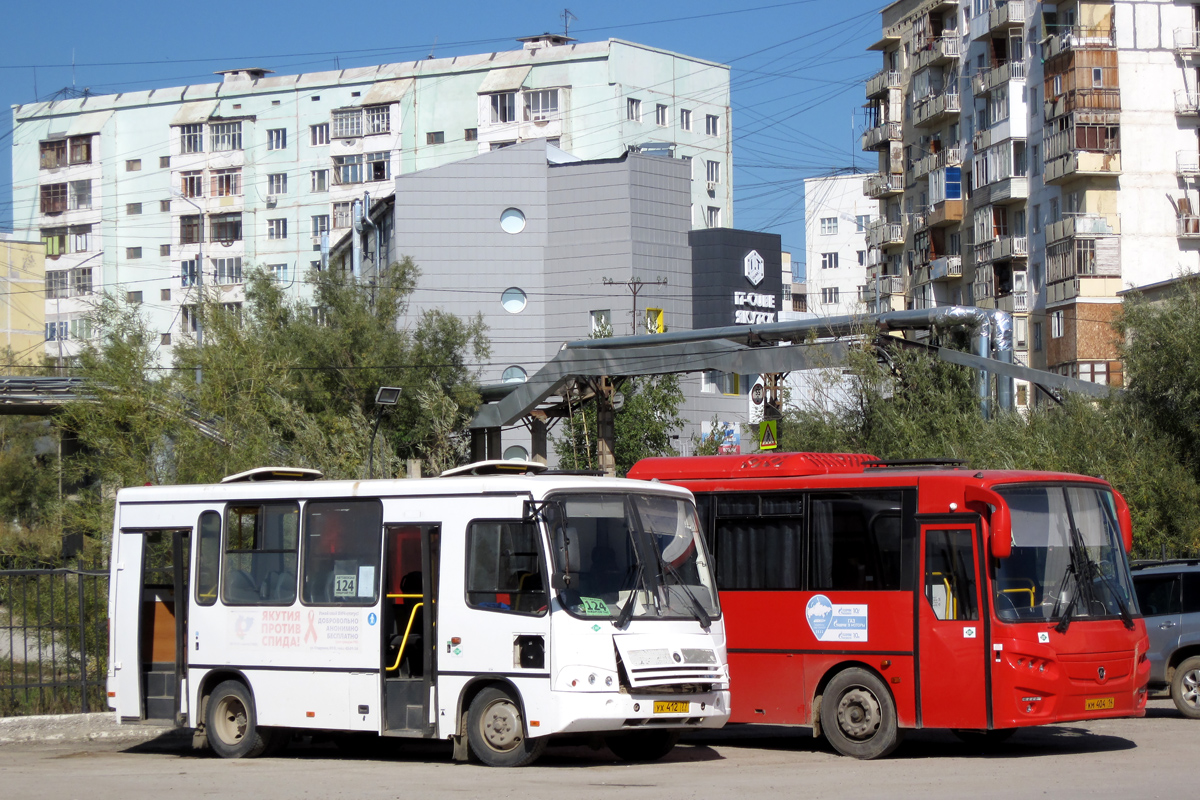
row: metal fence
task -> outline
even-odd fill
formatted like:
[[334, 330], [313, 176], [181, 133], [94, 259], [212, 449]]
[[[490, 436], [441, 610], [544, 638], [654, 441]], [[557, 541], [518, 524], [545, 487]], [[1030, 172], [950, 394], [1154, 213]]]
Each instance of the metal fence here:
[[0, 597], [0, 716], [98, 711], [106, 709], [105, 692], [108, 640], [107, 610], [108, 570], [103, 563], [86, 564], [81, 560], [73, 567], [54, 567], [32, 564], [0, 563]]

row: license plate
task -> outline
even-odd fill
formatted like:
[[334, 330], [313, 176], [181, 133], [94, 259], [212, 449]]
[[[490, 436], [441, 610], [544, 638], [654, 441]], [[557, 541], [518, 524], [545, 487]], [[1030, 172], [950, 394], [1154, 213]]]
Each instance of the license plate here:
[[658, 714], [688, 713], [690, 710], [690, 702], [668, 701], [654, 701], [653, 713]]
[[1109, 710], [1115, 708], [1115, 699], [1112, 697], [1104, 698], [1091, 698], [1085, 700], [1085, 710], [1089, 711], [1100, 710]]

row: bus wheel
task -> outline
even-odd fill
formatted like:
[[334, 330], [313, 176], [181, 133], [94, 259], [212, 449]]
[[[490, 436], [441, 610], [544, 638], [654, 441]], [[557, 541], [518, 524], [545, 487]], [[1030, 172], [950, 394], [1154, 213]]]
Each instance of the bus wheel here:
[[247, 688], [239, 681], [229, 680], [218, 684], [209, 697], [205, 716], [207, 739], [213, 751], [223, 758], [233, 758], [256, 757], [263, 754], [270, 743], [272, 732], [259, 727], [253, 701]]
[[519, 705], [509, 693], [497, 687], [487, 687], [480, 692], [470, 704], [467, 723], [468, 742], [472, 753], [485, 765], [497, 767], [514, 767], [528, 765], [537, 759], [545, 749], [546, 737], [527, 738]]
[[632, 762], [647, 762], [663, 758], [673, 749], [681, 734], [677, 731], [655, 730], [651, 731], [637, 731], [611, 734], [605, 738], [605, 744], [620, 760]]
[[1171, 684], [1171, 697], [1178, 710], [1186, 717], [1200, 720], [1200, 656], [1195, 656], [1185, 660], [1179, 664], [1174, 673]]
[[888, 755], [897, 747], [901, 739], [894, 702], [885, 684], [871, 672], [860, 668], [849, 668], [835, 675], [824, 690], [821, 705], [821, 728], [833, 748], [841, 754], [861, 759], [873, 759]]

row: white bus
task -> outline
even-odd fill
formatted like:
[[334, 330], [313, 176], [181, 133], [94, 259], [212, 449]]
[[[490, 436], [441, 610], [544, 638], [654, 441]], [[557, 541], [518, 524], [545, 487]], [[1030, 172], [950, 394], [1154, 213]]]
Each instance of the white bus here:
[[503, 767], [532, 763], [553, 734], [599, 732], [617, 756], [638, 761], [665, 756], [684, 729], [721, 727], [730, 713], [725, 635], [713, 575], [690, 492], [669, 485], [627, 480], [533, 473], [540, 465], [509, 462], [458, 469], [453, 476], [418, 480], [326, 481], [306, 470], [263, 469], [228, 477], [222, 484], [127, 488], [117, 494], [111, 563], [108, 703], [122, 722], [157, 720], [196, 729], [196, 737], [225, 758], [256, 756], [282, 745], [298, 730], [371, 732], [385, 736], [454, 739], [454, 757]]

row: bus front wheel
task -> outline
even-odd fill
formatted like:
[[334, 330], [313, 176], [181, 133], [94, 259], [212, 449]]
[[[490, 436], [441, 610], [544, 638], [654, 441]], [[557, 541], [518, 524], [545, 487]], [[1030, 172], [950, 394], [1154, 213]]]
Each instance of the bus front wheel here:
[[223, 758], [247, 758], [261, 756], [271, 743], [271, 732], [259, 727], [253, 700], [248, 689], [239, 681], [229, 680], [218, 684], [208, 698], [205, 717], [207, 739], [213, 751]]
[[885, 684], [875, 674], [860, 668], [848, 668], [835, 675], [825, 688], [821, 703], [821, 729], [832, 747], [841, 754], [861, 759], [873, 759], [888, 755], [899, 745], [901, 738], [894, 701]]
[[531, 764], [542, 754], [546, 745], [546, 737], [526, 737], [525, 727], [519, 703], [506, 691], [493, 686], [483, 689], [472, 701], [468, 709], [467, 733], [470, 750], [479, 761], [486, 765], [496, 767], [516, 767]]

